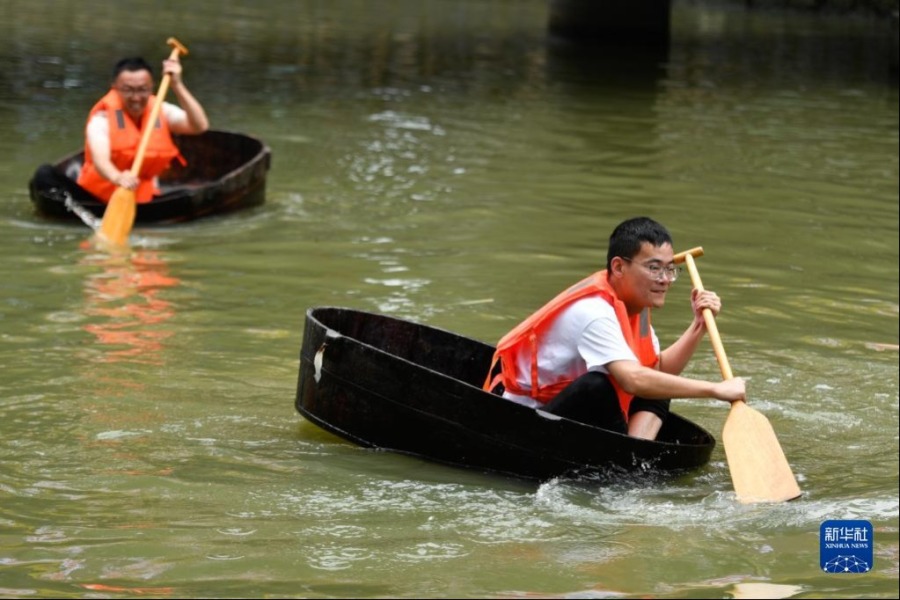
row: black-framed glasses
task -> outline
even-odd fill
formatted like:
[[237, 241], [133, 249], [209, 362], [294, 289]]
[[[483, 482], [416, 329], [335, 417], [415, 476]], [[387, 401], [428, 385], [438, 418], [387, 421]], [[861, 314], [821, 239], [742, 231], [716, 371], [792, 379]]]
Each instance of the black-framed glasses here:
[[[652, 279], [656, 281], [662, 281], [667, 280], [670, 282], [675, 282], [681, 272], [681, 268], [672, 265], [668, 266], [663, 266], [657, 263], [641, 264], [643, 263], [635, 263], [648, 271]], [[630, 263], [634, 263], [633, 259], [621, 257], [624, 260]]]
[[120, 86], [116, 88], [122, 95], [131, 97], [147, 95], [151, 94], [153, 90], [149, 87], [140, 87]]

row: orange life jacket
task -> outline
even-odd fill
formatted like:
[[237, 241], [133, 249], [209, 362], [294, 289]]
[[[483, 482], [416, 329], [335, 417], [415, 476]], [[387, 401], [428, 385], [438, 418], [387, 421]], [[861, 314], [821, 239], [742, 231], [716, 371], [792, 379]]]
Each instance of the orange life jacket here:
[[[557, 381], [539, 385], [537, 360], [539, 344], [559, 314], [577, 300], [590, 296], [599, 296], [612, 305], [626, 341], [642, 365], [655, 368], [658, 360], [651, 333], [649, 307], [637, 315], [629, 315], [623, 302], [619, 299], [607, 278], [607, 270], [602, 270], [591, 275], [562, 292], [503, 337], [498, 343], [488, 375], [483, 386], [486, 391], [493, 391], [501, 382], [507, 391], [517, 395], [528, 396], [543, 404], [548, 402], [574, 380], [562, 377]], [[529, 377], [530, 388], [526, 389], [519, 385], [520, 376], [518, 354], [526, 347], [531, 351], [531, 361]], [[633, 396], [624, 391], [611, 375], [610, 380], [616, 390], [622, 412], [627, 423], [630, 403]], [[502, 372], [491, 377], [499, 360]]]
[[[142, 133], [147, 125], [156, 96], [151, 96], [143, 115], [140, 130], [125, 112], [120, 95], [115, 90], [111, 90], [96, 103], [89, 113], [88, 122], [97, 112], [105, 111], [108, 119], [110, 139], [110, 158], [114, 165], [121, 171], [129, 170], [135, 160]], [[159, 192], [154, 179], [169, 167], [172, 160], [177, 158], [182, 164], [186, 162], [171, 137], [167, 121], [161, 109], [149, 140], [138, 176], [141, 180], [136, 192], [137, 203], [149, 203], [153, 196]], [[102, 201], [107, 202], [117, 187], [116, 185], [102, 176], [97, 170], [88, 144], [85, 144], [85, 159], [77, 183]]]

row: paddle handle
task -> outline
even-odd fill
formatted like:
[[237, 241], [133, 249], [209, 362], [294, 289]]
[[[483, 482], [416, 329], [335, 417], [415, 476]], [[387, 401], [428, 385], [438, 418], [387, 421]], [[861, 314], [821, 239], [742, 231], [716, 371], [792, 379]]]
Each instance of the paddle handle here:
[[[727, 380], [734, 377], [716, 324], [714, 315], [710, 309], [706, 308], [701, 312], [720, 368], [723, 379]], [[694, 260], [695, 256], [703, 256], [703, 247], [696, 247], [678, 254], [674, 258], [675, 263], [685, 262], [694, 288], [702, 292], [704, 288]]]
[[[145, 154], [149, 143], [150, 135], [159, 115], [162, 105], [170, 84], [171, 76], [166, 73], [163, 77], [152, 108], [151, 113], [146, 125], [146, 128], [142, 135], [135, 159], [131, 167], [130, 171], [132, 175], [137, 176], [140, 171]], [[168, 59], [173, 60], [178, 58], [180, 54], [188, 55], [188, 51], [186, 47], [173, 37], [169, 37], [166, 43], [173, 47], [173, 49]]]
[[[769, 421], [760, 413], [741, 401], [733, 401], [723, 429], [722, 438], [732, 480], [737, 498], [741, 503], [786, 501], [799, 497], [801, 491]], [[711, 310], [705, 308], [702, 315], [724, 379], [731, 379], [733, 375]], [[701, 246], [679, 254], [673, 258], [676, 263], [684, 262], [687, 266], [694, 287], [703, 292], [703, 286], [694, 259], [704, 254]]]

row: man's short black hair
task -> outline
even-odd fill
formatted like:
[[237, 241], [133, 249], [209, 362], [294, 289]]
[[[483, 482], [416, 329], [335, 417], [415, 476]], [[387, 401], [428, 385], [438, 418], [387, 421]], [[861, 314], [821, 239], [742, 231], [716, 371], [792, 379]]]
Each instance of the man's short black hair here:
[[112, 79], [115, 80], [121, 72], [126, 71], [132, 72], [135, 71], [147, 70], [153, 77], [153, 70], [149, 64], [141, 57], [129, 57], [119, 60], [115, 65], [113, 70]]
[[631, 259], [640, 252], [642, 243], [647, 242], [658, 248], [666, 243], [674, 245], [671, 236], [665, 227], [652, 219], [645, 217], [635, 217], [622, 222], [614, 230], [610, 236], [607, 257], [607, 269], [611, 269], [611, 260], [616, 257]]

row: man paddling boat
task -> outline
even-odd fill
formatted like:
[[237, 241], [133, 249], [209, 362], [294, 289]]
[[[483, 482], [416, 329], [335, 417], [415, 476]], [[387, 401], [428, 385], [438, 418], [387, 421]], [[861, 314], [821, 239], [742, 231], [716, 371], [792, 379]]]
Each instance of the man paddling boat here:
[[[159, 191], [157, 178], [175, 159], [185, 162], [172, 139], [172, 134], [198, 135], [209, 129], [209, 122], [204, 109], [185, 85], [182, 76], [182, 64], [175, 56], [163, 61], [163, 73], [169, 76], [178, 104], [163, 102], [156, 124], [148, 124], [154, 97], [154, 81], [152, 67], [141, 57], [125, 58], [115, 64], [110, 90], [91, 108], [85, 130], [85, 162], [75, 181], [50, 165], [43, 165], [35, 172], [35, 185], [43, 189], [56, 188], [69, 193], [76, 202], [97, 199], [107, 203], [117, 187], [135, 191], [137, 203], [148, 203]], [[135, 158], [142, 134], [146, 126], [154, 126], [140, 172], [136, 177], [129, 170]]]
[[680, 376], [706, 331], [702, 310], [709, 309], [715, 315], [721, 310], [721, 300], [713, 291], [692, 290], [691, 301], [694, 319], [676, 343], [662, 351], [650, 321], [650, 308], [663, 308], [668, 290], [677, 278], [672, 239], [665, 227], [644, 216], [622, 222], [611, 234], [605, 269], [564, 291], [501, 339], [485, 387], [517, 402], [542, 409], [548, 412], [643, 439], [655, 439], [669, 412], [670, 398], [714, 398], [729, 402], [745, 399], [745, 382], [740, 377], [714, 383]]

